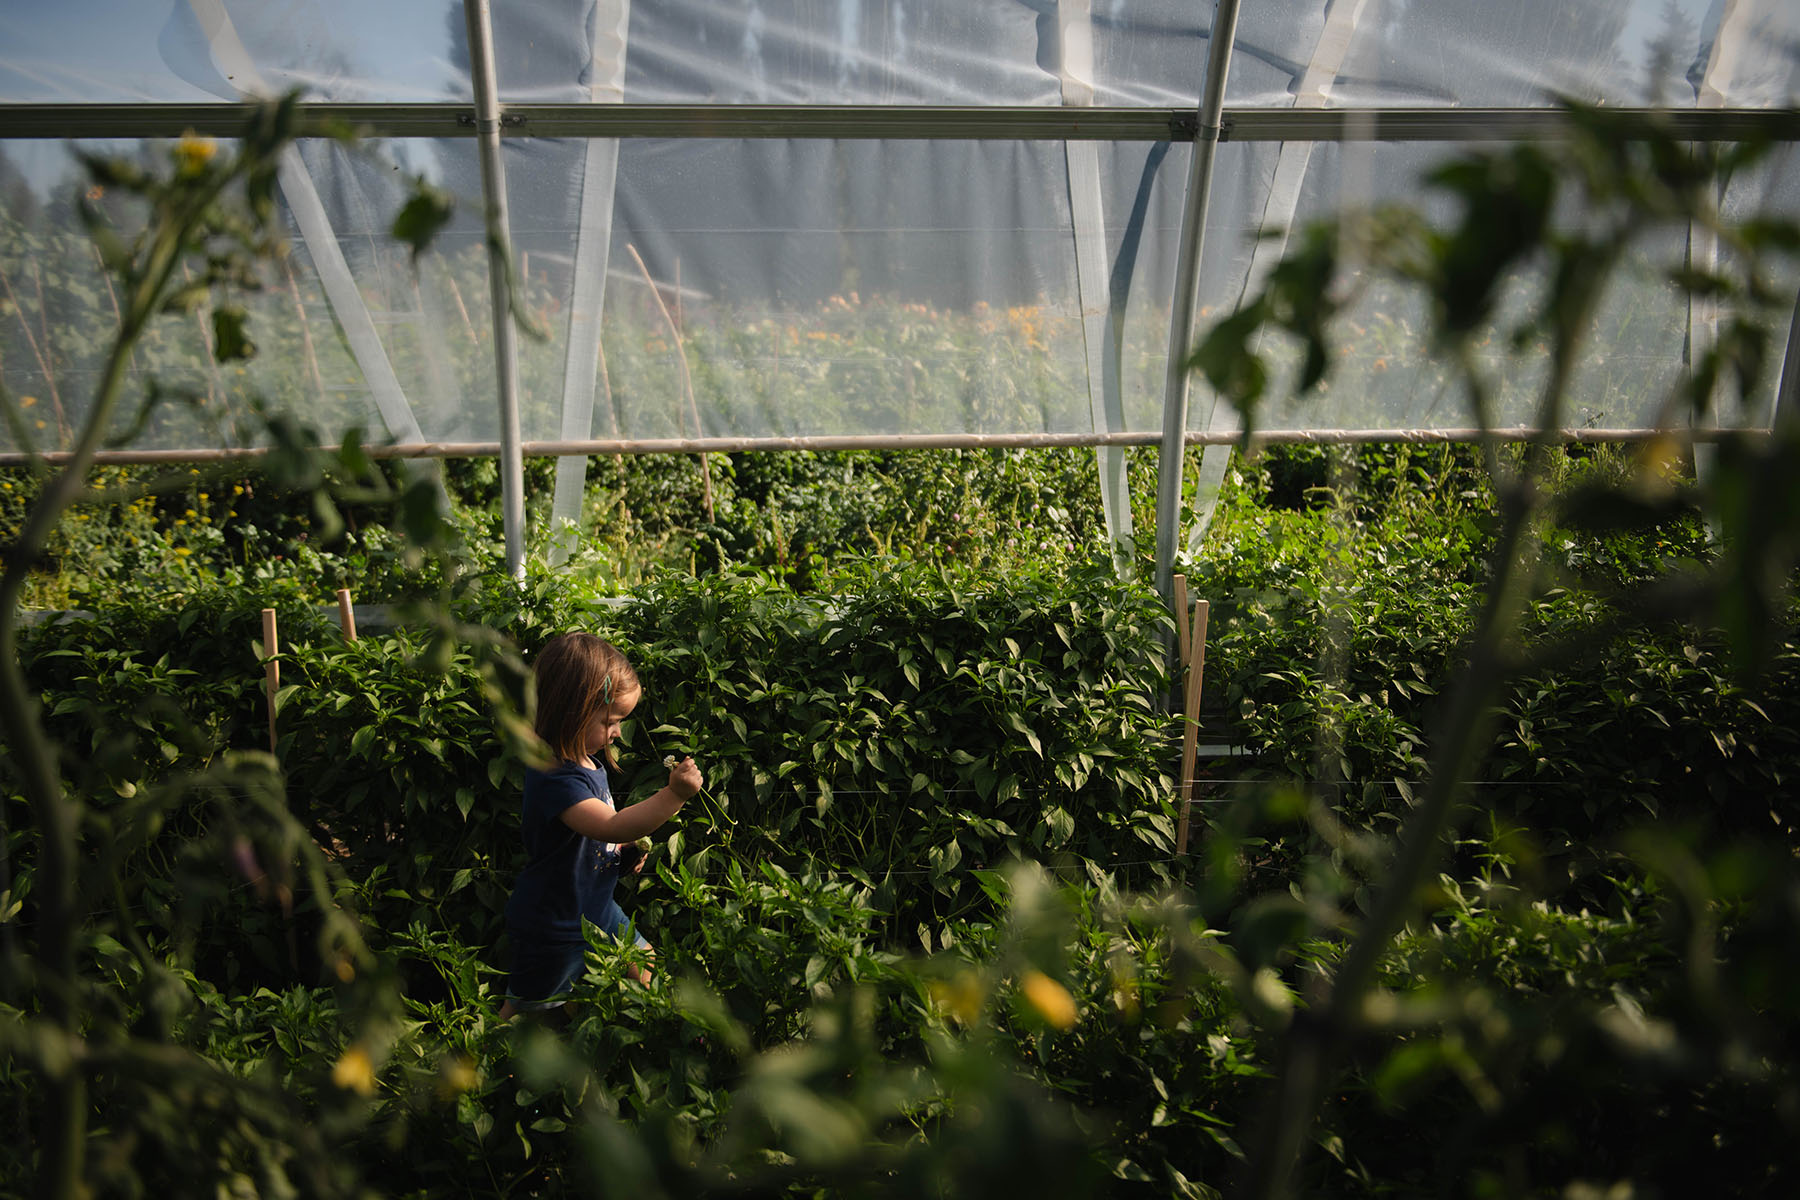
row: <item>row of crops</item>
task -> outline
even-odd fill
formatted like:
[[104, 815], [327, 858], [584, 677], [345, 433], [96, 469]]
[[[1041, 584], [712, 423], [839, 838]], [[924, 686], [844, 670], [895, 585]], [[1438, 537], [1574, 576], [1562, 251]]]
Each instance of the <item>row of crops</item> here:
[[[580, 576], [539, 569], [519, 588], [492, 571], [415, 561], [433, 599], [348, 643], [322, 603], [379, 539], [370, 512], [337, 542], [268, 562], [260, 586], [219, 561], [210, 580], [179, 555], [165, 573], [91, 579], [88, 614], [29, 629], [22, 654], [86, 817], [80, 976], [94, 1065], [89, 1165], [101, 1191], [193, 1187], [195, 1167], [227, 1191], [533, 1194], [622, 1179], [656, 1194], [818, 1189], [969, 1194], [1024, 1177], [1059, 1195], [1228, 1189], [1253, 1155], [1266, 1083], [1380, 883], [1390, 835], [1423, 784], [1426, 750], [1480, 599], [1492, 499], [1468, 453], [1288, 451], [1236, 472], [1193, 580], [1214, 605], [1205, 721], [1250, 754], [1208, 766], [1192, 855], [1178, 858], [1163, 604], [1097, 554], [972, 569], [930, 533], [869, 558], [854, 538], [818, 549], [821, 588], [800, 590], [775, 567], [688, 570], [686, 546], [614, 606]], [[1660, 1179], [1694, 1168], [1752, 1189], [1777, 1176], [1792, 1032], [1789, 884], [1800, 672], [1791, 619], [1753, 683], [1735, 673], [1722, 635], [1638, 620], [1606, 597], [1674, 560], [1716, 555], [1689, 513], [1632, 536], [1553, 530], [1524, 638], [1581, 654], [1510, 681], [1435, 887], [1378, 967], [1387, 1013], [1367, 1013], [1301, 1179], [1333, 1195]], [[693, 751], [709, 775], [625, 901], [659, 946], [660, 975], [644, 988], [609, 944], [593, 946], [577, 1019], [561, 1033], [497, 1023], [502, 908], [516, 862], [521, 745], [499, 713], [523, 698], [519, 656], [573, 626], [631, 646], [647, 695], [624, 739], [620, 793], [654, 791], [665, 751]], [[1016, 453], [934, 464], [969, 476], [972, 522], [1008, 510], [1017, 478], [1056, 487], [1066, 455]], [[35, 931], [33, 821], [16, 796], [9, 802], [9, 933], [28, 946]], [[778, 509], [830, 469], [870, 497], [919, 464], [854, 454], [802, 465]], [[284, 630], [276, 754], [268, 758], [259, 612], [273, 602]], [[465, 563], [497, 555], [477, 482], [443, 530]], [[152, 520], [167, 532], [199, 491], [267, 495], [268, 478], [183, 483]], [[44, 1114], [17, 1044], [8, 1064], [10, 1124], [34, 1128]], [[1567, 458], [1566, 487], [1630, 467], [1623, 453]], [[116, 540], [145, 535], [123, 505], [87, 511]], [[4, 1177], [24, 1189], [38, 1146], [14, 1142]], [[1072, 524], [1096, 537], [1098, 496], [1075, 494]], [[733, 479], [775, 469], [746, 459]]]

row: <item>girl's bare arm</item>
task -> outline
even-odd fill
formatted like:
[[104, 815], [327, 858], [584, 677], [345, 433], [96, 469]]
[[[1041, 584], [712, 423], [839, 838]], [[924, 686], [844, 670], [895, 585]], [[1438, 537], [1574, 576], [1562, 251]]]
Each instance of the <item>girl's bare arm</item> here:
[[665, 823], [700, 789], [702, 778], [692, 759], [686, 759], [671, 770], [669, 784], [644, 800], [622, 809], [617, 809], [596, 797], [587, 798], [563, 811], [560, 817], [566, 825], [579, 834], [598, 841], [626, 844], [648, 834]]

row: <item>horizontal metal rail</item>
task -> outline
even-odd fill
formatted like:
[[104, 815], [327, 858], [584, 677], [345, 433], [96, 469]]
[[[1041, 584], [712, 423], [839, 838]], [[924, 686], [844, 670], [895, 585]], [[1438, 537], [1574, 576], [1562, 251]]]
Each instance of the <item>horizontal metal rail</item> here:
[[[503, 106], [503, 137], [876, 139], [1193, 141], [1198, 119], [1194, 108], [1062, 107], [575, 104], [516, 104]], [[1558, 109], [1399, 108], [1277, 109], [1225, 109], [1221, 118], [1221, 141], [1530, 141], [1557, 138], [1570, 128]], [[0, 104], [0, 139], [177, 137], [188, 133], [231, 138], [244, 128], [253, 106], [224, 102], [168, 104]], [[301, 131], [311, 137], [353, 132], [372, 137], [472, 138], [477, 135], [473, 105], [457, 102], [400, 104], [300, 104]], [[1616, 110], [1654, 116], [1673, 134], [1686, 141], [1800, 140], [1800, 108], [1767, 109]]]
[[[1156, 431], [1060, 433], [768, 436], [537, 441], [523, 442], [523, 454], [528, 457], [610, 456], [628, 454], [655, 454], [879, 450], [1014, 449], [1109, 446], [1155, 446], [1163, 435]], [[1256, 445], [1291, 444], [1468, 443], [1486, 439], [1515, 442], [1539, 439], [1540, 432], [1523, 426], [1485, 431], [1474, 429], [1259, 430], [1252, 439]], [[1554, 440], [1569, 443], [1635, 442], [1667, 439], [1682, 444], [1718, 441], [1737, 436], [1766, 436], [1767, 429], [1720, 429], [1574, 428], [1557, 431]], [[96, 464], [168, 464], [253, 460], [270, 452], [265, 446], [184, 450], [117, 450], [97, 452]], [[362, 451], [374, 459], [478, 458], [499, 455], [499, 441], [366, 445]], [[1242, 437], [1233, 431], [1189, 431], [1184, 439], [1187, 445], [1235, 445]], [[65, 452], [46, 452], [39, 457], [17, 452], [0, 452], [0, 466], [21, 466], [37, 461], [52, 465], [68, 460]]]
[[[1286, 109], [1225, 111], [1221, 124], [1221, 141], [1320, 142], [1372, 141], [1401, 142], [1548, 141], [1567, 136], [1573, 128], [1566, 115], [1556, 109], [1411, 109]], [[1655, 121], [1666, 132], [1682, 141], [1701, 142], [1757, 140], [1800, 141], [1800, 109], [1732, 110], [1618, 109], [1610, 111]]]

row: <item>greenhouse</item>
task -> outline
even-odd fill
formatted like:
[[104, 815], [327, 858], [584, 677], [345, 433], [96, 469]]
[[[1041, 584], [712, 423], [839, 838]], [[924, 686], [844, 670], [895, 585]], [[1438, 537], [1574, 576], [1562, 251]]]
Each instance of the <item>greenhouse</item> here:
[[[254, 359], [249, 386], [283, 399], [327, 431], [356, 426], [418, 454], [842, 446], [968, 434], [997, 444], [1053, 438], [1097, 445], [1112, 533], [1130, 533], [1115, 447], [1184, 432], [1233, 433], [1230, 409], [1187, 392], [1168, 348], [1208, 314], [1231, 311], [1281, 255], [1283, 240], [1254, 235], [1409, 194], [1424, 168], [1461, 143], [1553, 137], [1557, 96], [1603, 105], [1668, 104], [1693, 138], [1792, 137], [1796, 28], [1781, 4], [1649, 5], [1616, 2], [1579, 15], [1456, 5], [1226, 5], [1218, 15], [1180, 4], [514, 5], [467, 22], [459, 5], [86, 7], [11, 19], [5, 103], [18, 235], [39, 239], [40, 320], [7, 323], [6, 385], [19, 395], [71, 393], [57, 432], [64, 438], [99, 364], [79, 351], [112, 317], [76, 214], [43, 202], [76, 171], [70, 147], [101, 141], [236, 132], [241, 102], [298, 88], [309, 110], [368, 132], [355, 147], [302, 138], [282, 161], [282, 195], [294, 240], [285, 286], [251, 298], [283, 343]], [[1719, 318], [1664, 291], [1621, 287], [1600, 315], [1603, 354], [1578, 385], [1571, 426], [1644, 430], [1653, 404]], [[1370, 298], [1375, 334], [1352, 348], [1356, 383], [1270, 427], [1389, 433], [1468, 426], [1421, 349], [1417, 316]], [[457, 221], [413, 271], [386, 232], [412, 173], [461, 198]], [[522, 340], [495, 314], [482, 205], [493, 205], [521, 280], [520, 303], [545, 336]], [[1724, 187], [1724, 209], [1794, 211], [1800, 191], [1790, 150]], [[141, 433], [138, 449], [217, 450], [230, 431], [171, 419]], [[1529, 423], [1531, 361], [1510, 364], [1496, 425]], [[577, 517], [583, 459], [563, 456], [555, 518]], [[208, 351], [190, 337], [164, 372], [203, 385]], [[1727, 421], [1766, 428], [1770, 398], [1758, 396]], [[852, 332], [886, 327], [891, 345], [856, 345]]]
[[[1784, 1195], [1800, 1120], [1796, 767], [1800, 756], [1800, 9], [1788, 0], [513, 0], [69, 1], [0, 11], [0, 514], [4, 528], [0, 1103], [23, 1136], [0, 1152], [0, 1194], [406, 1195], [717, 1194], [1652, 1195], [1687, 1187]], [[516, 1018], [533, 783], [557, 760], [595, 771], [603, 821], [575, 829], [653, 950], [586, 913], [569, 1006]], [[605, 684], [606, 736], [562, 755], [543, 702], [557, 635], [580, 628], [617, 642], [631, 662]], [[648, 833], [638, 872], [606, 858]]]

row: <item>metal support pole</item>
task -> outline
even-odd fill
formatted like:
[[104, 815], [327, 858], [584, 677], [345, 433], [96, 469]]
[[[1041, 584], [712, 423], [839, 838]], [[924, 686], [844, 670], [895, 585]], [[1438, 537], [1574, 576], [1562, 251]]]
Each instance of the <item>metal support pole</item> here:
[[524, 575], [524, 517], [522, 440], [518, 402], [519, 382], [518, 355], [508, 275], [512, 271], [504, 169], [500, 135], [500, 116], [488, 0], [464, 0], [483, 194], [486, 207], [490, 283], [495, 339], [495, 359], [499, 397], [502, 503], [507, 569], [517, 579]]
[[[1236, 307], [1264, 285], [1270, 272], [1285, 254], [1316, 142], [1296, 140], [1281, 142], [1265, 201], [1259, 231]], [[1332, 0], [1311, 57], [1293, 85], [1295, 110], [1320, 110], [1328, 103], [1331, 90], [1347, 58], [1358, 27], [1366, 11], [1372, 7], [1371, 0]], [[1209, 446], [1201, 455], [1188, 518], [1187, 547], [1192, 554], [1203, 537], [1220, 493], [1233, 450], [1231, 446]], [[1212, 431], [1237, 427], [1237, 414], [1215, 394], [1203, 407], [1202, 427]]]
[[[1137, 106], [992, 105], [988, 106], [647, 103], [581, 103], [508, 104], [505, 118], [518, 136], [570, 138], [839, 139], [1151, 142], [1188, 141], [1197, 120], [1193, 109]], [[1242, 107], [1222, 112], [1220, 125], [1234, 142], [1540, 142], [1569, 136], [1568, 116], [1556, 108], [1445, 108], [1348, 106], [1316, 109]], [[178, 137], [188, 131], [216, 137], [239, 137], [251, 109], [247, 104], [212, 102], [0, 103], [0, 126], [8, 140]], [[302, 103], [296, 106], [303, 136], [323, 136], [347, 124], [374, 137], [458, 139], [475, 136], [464, 101], [417, 103]], [[1617, 113], [1654, 115], [1670, 135], [1689, 141], [1736, 142], [1757, 138], [1788, 142], [1800, 139], [1800, 116], [1792, 107], [1692, 109], [1620, 107]]]
[[1190, 168], [1178, 252], [1177, 275], [1172, 303], [1165, 385], [1165, 405], [1158, 469], [1156, 561], [1154, 583], [1161, 596], [1171, 598], [1173, 569], [1178, 529], [1188, 406], [1188, 372], [1186, 363], [1195, 305], [1207, 207], [1238, 8], [1237, 0], [1219, 0], [1211, 35], [1209, 59], [1199, 109], [1199, 121]]

